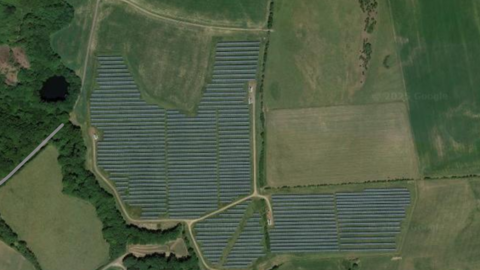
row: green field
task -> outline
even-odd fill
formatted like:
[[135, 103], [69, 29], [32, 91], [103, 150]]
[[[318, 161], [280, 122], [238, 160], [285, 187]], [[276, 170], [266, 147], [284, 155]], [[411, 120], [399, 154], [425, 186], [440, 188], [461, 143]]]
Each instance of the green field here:
[[95, 1], [91, 0], [67, 0], [67, 2], [75, 8], [74, 20], [66, 27], [55, 33], [51, 37], [51, 45], [54, 51], [60, 55], [64, 64], [71, 69], [75, 71], [77, 75], [81, 76], [81, 70], [83, 66], [87, 49], [88, 42], [95, 5]]
[[230, 39], [247, 38], [247, 34], [235, 34], [229, 31], [207, 29], [187, 26], [157, 19], [132, 8], [125, 4], [117, 4], [113, 2], [106, 2], [102, 6], [95, 44], [95, 53], [104, 55], [121, 53], [125, 56], [142, 93], [142, 97], [149, 103], [155, 103], [167, 108], [175, 108], [191, 114], [195, 111], [202, 94], [202, 90], [208, 81], [213, 61], [215, 41], [222, 39]]
[[95, 269], [105, 263], [109, 258], [108, 254], [109, 248], [102, 236], [102, 224], [98, 219], [93, 206], [79, 199], [67, 196], [62, 193], [62, 178], [61, 169], [57, 162], [58, 151], [52, 146], [48, 146], [28, 164], [0, 190], [0, 212], [4, 218], [21, 239], [27, 242], [29, 247], [36, 255], [40, 264], [44, 269], [53, 270], [74, 270]]
[[351, 106], [342, 106], [306, 109], [273, 110], [267, 113], [267, 181], [269, 186], [273, 187], [362, 182], [373, 180], [411, 179], [416, 178], [417, 172], [416, 157], [409, 128], [406, 107], [401, 103], [392, 103], [388, 104]]
[[222, 0], [210, 0], [206, 1], [190, 0], [131, 0], [141, 6], [149, 9], [160, 15], [185, 21], [207, 25], [233, 27], [264, 28], [266, 24], [268, 0], [244, 0], [240, 1]]
[[410, 117], [416, 143], [424, 173], [428, 175], [464, 175], [480, 172], [480, 124], [479, 120], [480, 112], [478, 90], [480, 86], [480, 64], [480, 19], [480, 3], [476, 1], [461, 0], [425, 1], [413, 0], [415, 1], [391, 1], [393, 17], [395, 22], [396, 36], [399, 47], [409, 99]]
[[419, 197], [403, 250], [402, 259], [399, 269], [405, 270], [412, 269], [426, 270], [443, 269], [480, 269], [480, 259], [478, 255], [480, 248], [480, 184], [479, 180], [456, 179], [454, 180], [423, 181], [419, 183]]
[[347, 104], [359, 104], [405, 100], [405, 90], [399, 62], [396, 55], [392, 20], [386, 1], [379, 0], [376, 29], [368, 38], [373, 47], [373, 51], [367, 70], [362, 75], [362, 70], [359, 66], [359, 58], [365, 36], [363, 32], [365, 18], [358, 1], [341, 0], [337, 1], [304, 0], [296, 1], [281, 0], [275, 2], [274, 25], [270, 43], [265, 78], [265, 96], [267, 108], [298, 108]]
[[0, 269], [11, 270], [35, 270], [35, 267], [28, 261], [19, 253], [1, 241], [0, 242]]

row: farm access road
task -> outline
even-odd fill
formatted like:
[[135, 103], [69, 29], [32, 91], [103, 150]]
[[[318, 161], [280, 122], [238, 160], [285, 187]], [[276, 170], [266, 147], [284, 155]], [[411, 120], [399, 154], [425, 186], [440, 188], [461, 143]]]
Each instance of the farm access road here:
[[261, 28], [251, 28], [233, 27], [219, 26], [197, 23], [191, 22], [183, 20], [178, 18], [166, 16], [153, 12], [130, 0], [117, 0], [123, 2], [133, 7], [139, 11], [156, 19], [180, 25], [210, 29], [210, 30], [231, 31], [259, 32], [265, 32], [272, 31], [271, 29]]
[[112, 182], [107, 179], [100, 170], [97, 165], [97, 156], [95, 134], [88, 134], [92, 141], [92, 156], [93, 154], [92, 167], [93, 171], [97, 177], [101, 179], [111, 190], [121, 209], [122, 213], [129, 223], [136, 224], [172, 222], [184, 223], [187, 227], [190, 237], [191, 235], [192, 242], [197, 253], [204, 266], [209, 270], [214, 270], [216, 269], [209, 266], [203, 256], [193, 233], [193, 228], [195, 224], [210, 217], [218, 214], [241, 203], [254, 198], [265, 200], [270, 214], [273, 214], [273, 210], [269, 198], [258, 191], [257, 176], [256, 133], [256, 103], [254, 97], [256, 92], [254, 88], [250, 94], [252, 97], [252, 123], [253, 159], [253, 192], [249, 195], [233, 202], [223, 207], [196, 219], [173, 219], [165, 218], [161, 219], [145, 220], [138, 219], [131, 217], [121, 199], [120, 195], [114, 186]]
[[38, 152], [48, 143], [50, 139], [64, 127], [64, 124], [62, 123], [43, 141], [16, 167], [4, 178], [0, 181], [0, 186], [4, 184], [7, 181], [19, 170]]

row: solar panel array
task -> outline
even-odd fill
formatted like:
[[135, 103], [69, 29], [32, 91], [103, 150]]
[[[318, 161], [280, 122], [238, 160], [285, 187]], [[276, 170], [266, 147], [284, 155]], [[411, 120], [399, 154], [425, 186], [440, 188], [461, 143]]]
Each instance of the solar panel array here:
[[103, 139], [97, 143], [98, 166], [108, 173], [110, 178], [115, 184], [123, 200], [130, 205], [142, 208], [142, 219], [152, 219], [167, 214], [172, 218], [195, 218], [214, 210], [220, 205], [249, 194], [251, 190], [251, 161], [250, 116], [246, 86], [247, 82], [256, 78], [260, 42], [256, 41], [238, 41], [217, 43], [212, 82], [208, 84], [201, 100], [195, 117], [189, 117], [175, 110], [165, 110], [142, 100], [136, 85], [122, 57], [118, 56], [100, 56], [97, 80], [97, 87], [92, 94], [90, 111], [92, 124], [103, 132]]
[[333, 252], [339, 249], [338, 242], [337, 227], [335, 215], [335, 209], [334, 196], [330, 194], [290, 195], [272, 195], [275, 228], [270, 231], [270, 248], [273, 253], [295, 253], [318, 252]]
[[396, 250], [396, 238], [401, 230], [401, 223], [405, 217], [406, 213], [406, 209], [410, 203], [410, 194], [408, 190], [403, 188], [393, 189], [367, 189], [362, 192], [352, 193], [336, 193], [336, 201], [339, 225], [340, 248], [344, 251], [356, 251], [354, 252], [366, 251], [387, 252]]
[[227, 246], [229, 241], [233, 236], [245, 214], [246, 210], [250, 203], [247, 201], [233, 207], [213, 217], [211, 217], [195, 225], [196, 238], [199, 243], [200, 244], [203, 256], [206, 257], [208, 262], [219, 265], [224, 251]]
[[312, 194], [277, 194], [272, 196], [275, 226], [270, 232], [270, 244], [272, 253], [299, 253], [322, 252], [387, 252], [396, 251], [396, 239], [401, 231], [401, 222], [405, 219], [406, 211], [410, 204], [410, 191], [405, 188], [387, 188], [383, 189], [366, 189], [361, 192], [354, 192], [316, 195]]
[[155, 106], [146, 104], [141, 98], [134, 81], [122, 57], [116, 56], [102, 56], [98, 58], [99, 66], [97, 70], [97, 87], [92, 94], [90, 102], [91, 123], [103, 131], [103, 139], [97, 143], [97, 159], [98, 165], [109, 174], [110, 178], [115, 184], [123, 200], [130, 205], [143, 208], [143, 218], [156, 217], [167, 211], [165, 144], [162, 139], [165, 135], [165, 111], [159, 109]]
[[264, 235], [260, 221], [261, 217], [259, 213], [255, 213], [253, 216], [248, 219], [246, 224], [241, 233], [227, 257], [225, 267], [233, 269], [236, 268], [247, 268], [255, 261], [259, 258], [265, 255], [263, 247]]

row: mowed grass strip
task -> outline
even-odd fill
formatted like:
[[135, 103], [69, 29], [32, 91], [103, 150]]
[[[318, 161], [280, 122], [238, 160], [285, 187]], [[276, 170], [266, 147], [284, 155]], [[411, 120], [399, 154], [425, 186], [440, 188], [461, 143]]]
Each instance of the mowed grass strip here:
[[35, 267], [28, 261], [18, 252], [7, 245], [4, 242], [0, 241], [0, 269], [10, 270], [35, 270]]
[[480, 120], [479, 94], [480, 82], [480, 45], [480, 23], [479, 19], [480, 5], [479, 1], [459, 0], [427, 1], [423, 0], [403, 1], [390, 0], [391, 8], [395, 24], [396, 36], [406, 82], [412, 127], [424, 174], [436, 176], [465, 175], [480, 173]]
[[416, 158], [408, 122], [405, 105], [401, 103], [356, 106], [345, 106], [288, 110], [274, 110], [267, 113], [267, 180], [270, 187], [348, 183], [374, 180], [411, 179], [417, 176]]
[[17, 175], [10, 179], [8, 183], [0, 189], [0, 212], [6, 221], [19, 236], [21, 240], [27, 241], [29, 247], [35, 254], [42, 268], [50, 270], [73, 270], [96, 269], [108, 261], [109, 246], [102, 237], [102, 225], [96, 214], [93, 206], [79, 199], [62, 194], [62, 178], [61, 169], [57, 161], [58, 151], [52, 146], [48, 146], [22, 169]]
[[147, 9], [152, 10], [158, 14], [179, 20], [201, 24], [208, 26], [243, 27], [248, 28], [262, 28], [266, 26], [267, 14], [267, 6], [270, 0], [244, 0], [240, 1], [222, 0], [210, 0], [206, 1], [190, 0], [131, 0], [134, 2]]

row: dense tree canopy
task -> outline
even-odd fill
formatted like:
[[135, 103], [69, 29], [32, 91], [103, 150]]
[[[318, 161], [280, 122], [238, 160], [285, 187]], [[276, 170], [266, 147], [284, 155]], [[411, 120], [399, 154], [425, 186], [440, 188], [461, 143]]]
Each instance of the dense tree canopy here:
[[[84, 168], [86, 151], [80, 129], [69, 122], [69, 113], [72, 109], [81, 87], [81, 81], [73, 72], [63, 65], [59, 57], [50, 47], [50, 36], [68, 23], [73, 17], [73, 8], [64, 0], [20, 0], [12, 1], [0, 0], [0, 44], [24, 48], [31, 65], [29, 69], [21, 69], [18, 84], [10, 86], [0, 82], [0, 120], [2, 127], [0, 131], [0, 179], [6, 175], [61, 123], [67, 124], [55, 137], [53, 141], [59, 150], [59, 162], [62, 166], [64, 193], [78, 197], [93, 204], [103, 225], [103, 236], [110, 245], [110, 257], [114, 259], [125, 253], [127, 243], [163, 243], [175, 239], [182, 233], [182, 226], [166, 231], [160, 232], [151, 231], [126, 224], [115, 203], [114, 197], [100, 186], [92, 173]], [[43, 83], [52, 76], [64, 76], [69, 85], [68, 95], [64, 101], [48, 102], [42, 101], [39, 93]], [[17, 235], [0, 217], [0, 239], [18, 250], [40, 270], [34, 254], [28, 249], [28, 244], [19, 240]], [[196, 264], [196, 258], [187, 261]], [[193, 268], [168, 268], [172, 269], [195, 269]]]

